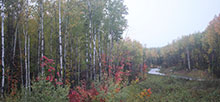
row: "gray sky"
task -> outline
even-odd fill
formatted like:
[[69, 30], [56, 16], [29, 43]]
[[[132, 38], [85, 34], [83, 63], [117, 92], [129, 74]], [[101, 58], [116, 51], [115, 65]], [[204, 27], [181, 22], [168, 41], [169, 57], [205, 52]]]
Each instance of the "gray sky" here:
[[200, 31], [204, 31], [207, 26], [212, 19], [213, 19], [215, 15], [219, 15], [220, 11], [220, 0], [124, 0], [126, 5], [127, 5], [129, 14], [127, 17], [129, 26], [127, 31], [125, 32], [124, 36], [128, 35], [127, 36], [140, 42], [147, 45], [147, 47], [160, 47], [166, 45], [176, 39], [181, 37], [183, 35], [187, 35], [196, 32]]

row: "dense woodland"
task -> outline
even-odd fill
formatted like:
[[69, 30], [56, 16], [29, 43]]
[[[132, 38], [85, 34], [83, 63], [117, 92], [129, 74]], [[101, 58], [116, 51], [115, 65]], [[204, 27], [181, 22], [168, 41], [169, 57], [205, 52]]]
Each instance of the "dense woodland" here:
[[[133, 75], [128, 80], [134, 79], [138, 72], [143, 72], [143, 46], [138, 42], [132, 41], [128, 38], [122, 40], [122, 35], [127, 26], [127, 22], [125, 18], [127, 14], [127, 9], [122, 0], [1, 0], [1, 21], [2, 25], [1, 28], [2, 32], [1, 39], [2, 44], [1, 47], [1, 93], [4, 94], [15, 94], [18, 90], [22, 90], [24, 88], [30, 92], [32, 90], [31, 86], [39, 76], [49, 76], [49, 79], [53, 80], [52, 76], [53, 76], [57, 79], [61, 80], [62, 84], [66, 85], [70, 85], [71, 88], [81, 84], [81, 80], [86, 80], [87, 84], [93, 81], [103, 81], [106, 72], [108, 77], [115, 76], [117, 77], [117, 73], [119, 69], [125, 72], [129, 72]], [[54, 71], [52, 75], [50, 71]]]
[[189, 71], [193, 70], [194, 69], [199, 69], [207, 71], [217, 77], [220, 77], [220, 54], [220, 14], [219, 16], [215, 16], [214, 18], [203, 32], [199, 32], [184, 36], [181, 38], [173, 41], [172, 43], [160, 48], [150, 48], [146, 50], [146, 57], [147, 55], [146, 62], [150, 65], [157, 65], [162, 66], [166, 68], [169, 67], [176, 66], [180, 69], [185, 69]]
[[[110, 100], [112, 96], [116, 97], [120, 90], [128, 85], [139, 82], [139, 79], [144, 80], [147, 66], [161, 66], [165, 68], [175, 66], [188, 70], [199, 69], [205, 70], [220, 78], [220, 70], [219, 66], [220, 60], [219, 54], [220, 48], [220, 16], [214, 18], [204, 32], [195, 33], [181, 38], [166, 46], [159, 48], [147, 48], [137, 41], [134, 41], [129, 38], [121, 38], [127, 27], [127, 21], [125, 17], [128, 13], [123, 0], [1, 0], [1, 50], [1, 70], [1, 96], [4, 98], [10, 96], [14, 96], [22, 102], [24, 101], [38, 102], [46, 97], [44, 101], [47, 102], [49, 92], [56, 96], [51, 96], [54, 101], [58, 101], [83, 102], [90, 100], [105, 102], [105, 100]], [[147, 97], [151, 95], [150, 89], [145, 89], [144, 93]], [[42, 98], [37, 96], [42, 94]], [[62, 96], [66, 98], [58, 98]], [[63, 87], [58, 87], [60, 85]]]

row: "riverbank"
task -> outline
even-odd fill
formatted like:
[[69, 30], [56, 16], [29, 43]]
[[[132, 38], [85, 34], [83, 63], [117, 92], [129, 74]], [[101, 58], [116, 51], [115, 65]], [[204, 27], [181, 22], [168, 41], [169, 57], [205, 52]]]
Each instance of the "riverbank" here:
[[207, 79], [205, 80], [218, 79], [206, 71], [202, 70], [194, 69], [192, 71], [188, 71], [183, 69], [179, 69], [178, 67], [171, 67], [169, 68], [162, 68], [160, 69], [160, 73], [163, 73], [167, 75], [171, 75], [182, 76], [194, 78], [199, 79]]
[[[123, 89], [122, 92], [125, 96], [126, 102], [174, 102], [220, 102], [220, 83], [217, 81], [193, 81], [181, 79], [177, 79], [170, 77], [154, 75], [149, 75], [148, 73], [146, 80], [137, 84], [129, 86]], [[139, 99], [135, 98], [143, 89], [147, 89], [150, 88], [152, 93], [150, 97], [144, 100]]]

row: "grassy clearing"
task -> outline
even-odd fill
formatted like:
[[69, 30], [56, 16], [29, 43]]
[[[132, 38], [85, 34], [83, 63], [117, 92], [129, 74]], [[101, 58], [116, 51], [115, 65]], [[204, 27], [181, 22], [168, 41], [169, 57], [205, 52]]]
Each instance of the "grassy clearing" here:
[[181, 69], [178, 67], [171, 67], [169, 68], [161, 68], [160, 72], [163, 73], [164, 73], [168, 75], [176, 75], [190, 77], [194, 78], [209, 79], [217, 79], [212, 75], [207, 72], [209, 71], [200, 70], [196, 69], [198, 70], [187, 71], [183, 69]]
[[[126, 100], [126, 102], [220, 102], [220, 83], [215, 81], [205, 81], [201, 82], [197, 81], [189, 81], [181, 79], [176, 79], [169, 77], [158, 76], [152, 75], [148, 75], [146, 80], [137, 84], [133, 85], [127, 87], [122, 90], [122, 94], [126, 95], [126, 98], [123, 100]], [[146, 88], [151, 88], [152, 94], [148, 99], [142, 99], [136, 95]]]

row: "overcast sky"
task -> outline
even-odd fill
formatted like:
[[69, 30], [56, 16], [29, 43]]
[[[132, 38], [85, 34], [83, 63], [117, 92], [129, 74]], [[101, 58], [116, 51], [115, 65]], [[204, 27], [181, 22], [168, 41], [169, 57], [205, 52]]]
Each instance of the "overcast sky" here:
[[124, 0], [128, 8], [128, 11], [129, 15], [127, 15], [128, 23], [129, 26], [127, 31], [125, 32], [124, 36], [128, 35], [127, 36], [140, 42], [147, 45], [147, 47], [160, 47], [166, 45], [176, 39], [181, 37], [183, 35], [187, 35], [196, 32], [200, 31], [204, 31], [204, 30], [212, 19], [213, 19], [215, 15], [219, 15], [220, 11], [220, 0]]

